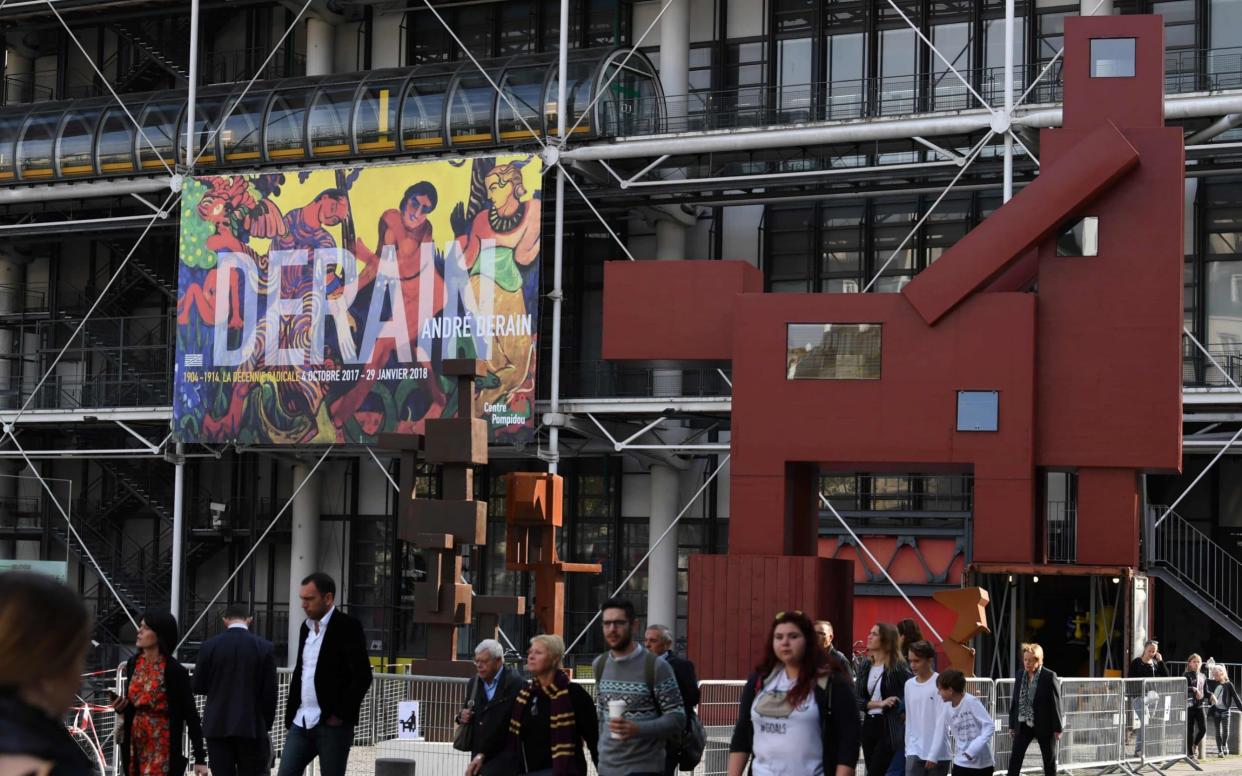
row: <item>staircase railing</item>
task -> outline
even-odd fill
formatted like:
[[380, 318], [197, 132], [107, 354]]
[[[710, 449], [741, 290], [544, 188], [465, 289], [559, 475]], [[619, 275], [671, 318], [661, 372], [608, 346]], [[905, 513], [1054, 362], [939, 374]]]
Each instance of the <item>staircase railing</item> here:
[[1167, 507], [1151, 505], [1149, 513], [1146, 535], [1146, 554], [1149, 565], [1165, 571], [1176, 578], [1220, 612], [1236, 622], [1242, 622], [1242, 562], [1232, 554], [1175, 512], [1169, 512]]

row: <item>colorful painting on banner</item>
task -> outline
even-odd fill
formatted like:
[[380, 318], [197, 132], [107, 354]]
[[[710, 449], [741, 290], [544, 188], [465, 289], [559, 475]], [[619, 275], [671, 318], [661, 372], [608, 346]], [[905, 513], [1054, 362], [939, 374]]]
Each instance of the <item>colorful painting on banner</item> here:
[[474, 384], [493, 442], [525, 442], [532, 434], [537, 353], [542, 164], [537, 156], [506, 156], [284, 173], [201, 177], [187, 180], [182, 196], [174, 415], [177, 441], [275, 444], [370, 443], [382, 432], [422, 432], [426, 419], [452, 415], [457, 402], [455, 382], [440, 375], [443, 358], [464, 357], [485, 360], [488, 373]]

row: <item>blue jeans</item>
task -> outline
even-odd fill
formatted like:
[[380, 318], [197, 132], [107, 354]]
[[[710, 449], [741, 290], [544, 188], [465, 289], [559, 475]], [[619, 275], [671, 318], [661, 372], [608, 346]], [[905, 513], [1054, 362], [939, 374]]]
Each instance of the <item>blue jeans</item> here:
[[302, 776], [304, 770], [317, 756], [319, 760], [319, 770], [322, 776], [345, 776], [347, 762], [354, 735], [353, 726], [331, 726], [320, 724], [309, 730], [295, 725], [289, 728], [281, 755], [278, 776]]
[[904, 741], [903, 746], [897, 749], [884, 776], [905, 776], [906, 766], [905, 758]]

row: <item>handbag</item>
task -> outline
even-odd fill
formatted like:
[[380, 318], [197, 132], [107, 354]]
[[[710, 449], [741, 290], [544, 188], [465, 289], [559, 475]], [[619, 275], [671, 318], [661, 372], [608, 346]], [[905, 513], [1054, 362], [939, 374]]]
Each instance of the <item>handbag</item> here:
[[[454, 730], [452, 746], [454, 750], [468, 752], [473, 751], [473, 724], [469, 723], [464, 724], [458, 723]], [[475, 693], [477, 689], [477, 676], [472, 679], [468, 687], [468, 699], [464, 708], [472, 711], [475, 701]]]

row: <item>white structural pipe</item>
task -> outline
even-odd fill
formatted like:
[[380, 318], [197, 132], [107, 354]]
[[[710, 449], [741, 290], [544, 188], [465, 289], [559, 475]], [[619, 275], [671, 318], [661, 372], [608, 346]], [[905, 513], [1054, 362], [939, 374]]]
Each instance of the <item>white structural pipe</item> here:
[[187, 106], [186, 137], [186, 153], [185, 162], [187, 171], [192, 172], [195, 160], [195, 122], [198, 70], [198, 61], [200, 0], [191, 0], [190, 19], [189, 62]]
[[306, 22], [306, 72], [308, 76], [330, 74], [333, 69], [333, 48], [335, 35], [333, 26], [323, 19], [311, 15]]
[[570, 11], [569, 0], [561, 0], [560, 9], [557, 105], [557, 141], [552, 156], [557, 162], [553, 244], [554, 254], [552, 291], [549, 296], [552, 302], [552, 342], [549, 408], [551, 414], [555, 419], [549, 426], [548, 471], [553, 474], [558, 473], [559, 459], [559, 430], [561, 422], [560, 413], [561, 324], [563, 295], [562, 283], [563, 277], [565, 174], [560, 160], [563, 156], [568, 126], [567, 118], [568, 35], [570, 23]]
[[0, 204], [52, 201], [96, 197], [118, 196], [133, 193], [168, 192], [172, 187], [175, 179], [166, 175], [148, 178], [89, 181], [40, 186], [0, 188]]
[[184, 505], [184, 487], [185, 461], [183, 457], [184, 445], [179, 442], [176, 446], [176, 460], [174, 469], [173, 518], [171, 557], [170, 610], [176, 621], [181, 622], [181, 595], [183, 571]]
[[1014, 148], [1013, 139], [1010, 129], [1014, 105], [1014, 56], [1015, 0], [1006, 0], [1005, 10], [1004, 81], [1004, 98], [1003, 131], [1004, 148], [1003, 159], [1003, 179], [1002, 202], [1008, 202], [1013, 196], [1013, 187], [1014, 173], [1013, 166]]

